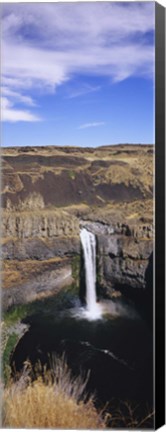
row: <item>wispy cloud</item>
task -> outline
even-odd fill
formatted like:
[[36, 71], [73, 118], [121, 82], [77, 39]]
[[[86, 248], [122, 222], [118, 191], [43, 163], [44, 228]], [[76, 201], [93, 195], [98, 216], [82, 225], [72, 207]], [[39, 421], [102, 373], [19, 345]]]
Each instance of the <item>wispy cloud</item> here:
[[[107, 76], [113, 81], [120, 81], [135, 75], [153, 78], [154, 46], [147, 36], [149, 32], [154, 30], [154, 2], [131, 2], [127, 3], [109, 2], [91, 3], [42, 3], [2, 4], [2, 81], [8, 92], [7, 98], [13, 105], [13, 92], [24, 98], [24, 102], [27, 106], [31, 105], [28, 93], [34, 88], [44, 92], [54, 92], [57, 86], [61, 85], [78, 74], [103, 76]], [[81, 89], [76, 89], [69, 97], [79, 97], [83, 91], [94, 91], [85, 87]]]
[[[21, 121], [32, 122], [41, 121], [41, 118], [28, 110], [28, 112], [26, 107], [36, 107], [36, 104], [32, 97], [27, 95], [23, 94], [19, 91], [12, 90], [11, 86], [3, 86], [2, 84], [1, 93], [1, 113], [2, 121], [11, 122], [16, 122]], [[19, 108], [18, 110], [18, 106], [19, 104]]]
[[74, 86], [74, 88], [72, 88], [68, 89], [68, 98], [75, 98], [84, 96], [91, 93], [95, 93], [101, 90], [101, 86], [93, 86], [86, 83], [83, 84], [78, 86]]
[[89, 123], [86, 123], [79, 126], [78, 129], [83, 129], [95, 127], [102, 126], [106, 125], [105, 124], [105, 122], [93, 122]]
[[1, 115], [2, 121], [15, 122], [21, 121], [30, 122], [34, 122], [42, 120], [37, 116], [26, 110], [24, 110], [16, 109], [10, 101], [5, 97], [1, 97], [1, 103], [2, 111]]
[[36, 106], [36, 104], [32, 97], [24, 95], [16, 91], [14, 91], [7, 87], [3, 86], [2, 85], [1, 91], [1, 95], [6, 97], [7, 99], [8, 97], [10, 98], [15, 102], [17, 102], [31, 106]]

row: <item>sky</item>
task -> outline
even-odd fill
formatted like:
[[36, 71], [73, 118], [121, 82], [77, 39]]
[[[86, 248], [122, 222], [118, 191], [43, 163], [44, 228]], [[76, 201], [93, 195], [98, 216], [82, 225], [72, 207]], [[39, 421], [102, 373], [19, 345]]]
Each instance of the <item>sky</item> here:
[[48, 145], [97, 146], [122, 143], [131, 143], [154, 144], [154, 42], [155, 2], [92, 2], [70, 3], [5, 3], [1, 5], [2, 38], [1, 70], [2, 146], [40, 146]]

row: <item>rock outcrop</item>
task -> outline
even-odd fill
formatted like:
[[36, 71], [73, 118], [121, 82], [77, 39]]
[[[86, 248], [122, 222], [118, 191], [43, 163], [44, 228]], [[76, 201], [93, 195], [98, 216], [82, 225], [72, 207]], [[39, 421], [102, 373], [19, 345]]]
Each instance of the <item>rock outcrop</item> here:
[[37, 275], [31, 273], [29, 280], [8, 288], [2, 290], [2, 296], [1, 300], [2, 304], [2, 309], [5, 310], [15, 305], [21, 304], [25, 304], [33, 301], [39, 299], [52, 295], [57, 294], [60, 290], [66, 286], [70, 286], [73, 281], [71, 264], [63, 261], [60, 265], [56, 265], [53, 270], [50, 266], [47, 270], [39, 272]]
[[97, 239], [99, 262], [99, 267], [98, 269], [101, 281], [108, 287], [121, 287], [126, 286], [143, 289], [146, 285], [145, 274], [148, 263], [148, 261], [153, 250], [152, 226], [143, 226], [136, 230], [128, 225], [117, 226], [115, 225], [106, 225], [98, 223], [83, 221], [82, 225], [86, 226], [90, 231], [96, 234]]

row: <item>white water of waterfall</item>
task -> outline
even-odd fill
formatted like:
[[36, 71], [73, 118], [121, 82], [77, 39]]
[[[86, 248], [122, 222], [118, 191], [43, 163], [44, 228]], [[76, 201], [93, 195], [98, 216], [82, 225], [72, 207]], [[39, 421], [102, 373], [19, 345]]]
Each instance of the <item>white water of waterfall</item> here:
[[80, 232], [81, 243], [82, 245], [84, 258], [85, 270], [86, 292], [86, 314], [87, 318], [93, 320], [101, 318], [101, 311], [100, 306], [97, 302], [96, 293], [96, 242], [95, 235], [84, 228], [82, 228]]

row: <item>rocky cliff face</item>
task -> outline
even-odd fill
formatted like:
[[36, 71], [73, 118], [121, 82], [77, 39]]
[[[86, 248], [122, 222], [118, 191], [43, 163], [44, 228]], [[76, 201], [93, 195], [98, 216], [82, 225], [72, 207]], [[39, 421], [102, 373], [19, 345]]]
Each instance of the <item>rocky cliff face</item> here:
[[[99, 262], [98, 270], [101, 284], [106, 287], [109, 293], [117, 289], [123, 291], [127, 288], [143, 290], [146, 286], [146, 273], [153, 248], [153, 146], [128, 146], [123, 145], [90, 149], [47, 147], [43, 148], [18, 148], [4, 149], [3, 153], [2, 216], [2, 256], [4, 264], [3, 269], [4, 280], [3, 285], [6, 300], [9, 296], [11, 301], [5, 300], [6, 307], [14, 301], [10, 298], [20, 297], [10, 292], [22, 292], [23, 301], [47, 290], [46, 285], [50, 285], [52, 291], [57, 290], [57, 283], [53, 283], [55, 277], [56, 269], [52, 267], [52, 260], [61, 260], [62, 277], [70, 273], [70, 278], [63, 279], [68, 283], [71, 276], [71, 261], [74, 256], [80, 254], [79, 230], [81, 225], [85, 225], [97, 235]], [[34, 267], [38, 268], [40, 262], [44, 264], [40, 269], [39, 276], [35, 283]], [[24, 293], [30, 292], [30, 285], [34, 287], [33, 295], [29, 296]], [[25, 266], [29, 269], [26, 282], [24, 278]], [[14, 262], [18, 268], [14, 271]], [[53, 278], [48, 279], [51, 273]], [[39, 286], [44, 286], [40, 291]]]
[[127, 225], [118, 226], [99, 224], [101, 223], [84, 222], [83, 224], [91, 231], [95, 233], [97, 238], [99, 261], [99, 268], [100, 280], [108, 287], [119, 287], [128, 286], [133, 288], [139, 288], [143, 289], [146, 285], [145, 274], [149, 259], [153, 249], [152, 230], [152, 226], [143, 226], [137, 235], [131, 227]]

